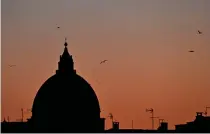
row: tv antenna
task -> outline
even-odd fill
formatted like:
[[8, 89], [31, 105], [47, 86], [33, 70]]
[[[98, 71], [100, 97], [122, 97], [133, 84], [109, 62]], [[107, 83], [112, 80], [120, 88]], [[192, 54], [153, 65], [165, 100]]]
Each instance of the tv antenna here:
[[7, 118], [8, 122], [10, 122], [9, 115]]
[[31, 109], [25, 109], [25, 111], [22, 107], [21, 109], [21, 119], [23, 123], [24, 119], [24, 113], [31, 112]]
[[133, 119], [132, 121], [132, 130], [133, 128]]
[[112, 123], [114, 122], [113, 119], [113, 114], [111, 113], [110, 112], [108, 117], [111, 119]]
[[204, 113], [207, 117], [207, 110], [210, 109], [210, 107], [206, 107], [206, 109]]
[[152, 120], [152, 130], [154, 130], [154, 118], [160, 118], [158, 117], [154, 117], [154, 109], [152, 108], [148, 109], [146, 109], [146, 112], [150, 112], [151, 113], [151, 117], [150, 117]]

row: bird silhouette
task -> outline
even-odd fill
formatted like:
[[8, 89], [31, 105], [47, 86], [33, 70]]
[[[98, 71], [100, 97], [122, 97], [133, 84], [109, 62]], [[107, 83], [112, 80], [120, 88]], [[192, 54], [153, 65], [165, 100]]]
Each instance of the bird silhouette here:
[[100, 62], [100, 64], [104, 63], [109, 60], [104, 60]]
[[9, 67], [13, 67], [17, 65], [9, 65]]
[[198, 29], [198, 34], [202, 34], [203, 33], [199, 30]]
[[59, 30], [60, 27], [60, 25], [59, 27], [57, 23], [56, 25]]

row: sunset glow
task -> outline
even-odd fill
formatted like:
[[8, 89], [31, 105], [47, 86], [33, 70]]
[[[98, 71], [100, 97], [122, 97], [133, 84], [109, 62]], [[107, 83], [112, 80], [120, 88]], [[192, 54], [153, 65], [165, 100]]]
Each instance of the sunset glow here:
[[[32, 107], [35, 95], [43, 83], [50, 77], [55, 74], [58, 67], [59, 56], [63, 53], [65, 37], [67, 37], [68, 49], [73, 56], [77, 73], [87, 80], [91, 85], [96, 93], [100, 103], [102, 117], [106, 117], [106, 128], [111, 128], [111, 121], [108, 117], [109, 112], [113, 113], [114, 119], [120, 122], [120, 128], [131, 128], [133, 119], [134, 128], [151, 129], [151, 124], [150, 113], [146, 112], [146, 108], [153, 108], [155, 116], [159, 116], [169, 123], [169, 128], [174, 128], [174, 125], [185, 123], [194, 119], [196, 112], [204, 111], [206, 106], [210, 106], [210, 37], [210, 14], [210, 0], [43, 0], [2, 0], [2, 26], [1, 30], [2, 70], [2, 85], [1, 89], [2, 111], [2, 119], [9, 117], [11, 121], [15, 121], [21, 118], [21, 108], [27, 109]], [[25, 120], [32, 114], [28, 113], [23, 115]], [[105, 64], [100, 64], [101, 60], [108, 60]], [[158, 120], [155, 120], [155, 127], [158, 128]], [[202, 35], [198, 34], [197, 30], [203, 31]], [[188, 50], [194, 50], [194, 53], [189, 53]], [[9, 67], [9, 65], [17, 65], [13, 67]]]

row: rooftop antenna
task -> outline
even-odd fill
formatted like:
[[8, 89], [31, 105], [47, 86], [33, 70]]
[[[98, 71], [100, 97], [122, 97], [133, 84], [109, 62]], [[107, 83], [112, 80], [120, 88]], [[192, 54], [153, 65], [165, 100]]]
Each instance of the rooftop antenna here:
[[154, 109], [152, 108], [148, 109], [146, 109], [146, 112], [150, 112], [152, 114], [150, 118], [152, 119], [152, 130], [154, 130], [154, 118], [160, 118], [158, 117], [154, 117]]
[[23, 108], [21, 108], [21, 112], [22, 118], [21, 119], [23, 123], [24, 116], [23, 112]]
[[204, 113], [207, 117], [207, 110], [210, 109], [210, 107], [206, 107], [206, 109]]
[[7, 118], [8, 122], [11, 121], [9, 119], [9, 115]]
[[152, 129], [154, 129], [154, 118], [153, 120], [154, 115], [154, 111], [151, 107], [150, 109], [146, 109], [146, 112], [150, 112], [152, 114], [151, 118], [152, 116]]
[[114, 122], [113, 119], [113, 114], [111, 113], [110, 112], [108, 117], [111, 119], [112, 123]]
[[21, 119], [23, 123], [24, 119], [24, 113], [31, 112], [32, 112], [32, 109], [25, 109], [25, 112], [23, 108], [21, 108], [21, 117], [22, 115]]
[[133, 119], [132, 121], [132, 130], [133, 128]]

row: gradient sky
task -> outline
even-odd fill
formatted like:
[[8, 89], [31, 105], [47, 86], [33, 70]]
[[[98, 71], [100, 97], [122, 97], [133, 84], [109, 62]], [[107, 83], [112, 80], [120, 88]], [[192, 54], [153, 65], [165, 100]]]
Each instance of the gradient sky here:
[[[210, 106], [210, 38], [210, 14], [210, 0], [2, 0], [2, 46], [2, 113], [2, 118], [9, 116], [10, 120], [14, 121], [21, 118], [21, 108], [27, 109], [32, 107], [33, 101], [37, 91], [46, 80], [55, 73], [58, 65], [59, 57], [62, 53], [64, 48], [64, 38], [67, 37], [69, 51], [73, 56], [75, 63], [75, 67], [80, 75], [84, 77], [93, 87], [99, 99], [103, 117], [107, 117], [109, 112], [113, 113], [115, 119], [120, 122], [120, 128], [131, 128], [132, 120], [134, 121], [134, 128], [151, 128], [151, 124], [150, 113], [145, 112], [145, 109], [152, 107], [155, 111], [155, 116], [159, 116], [169, 122], [169, 127], [173, 129], [175, 124], [183, 123], [193, 120], [197, 111], [204, 111], [206, 106]], [[99, 65], [99, 62], [105, 59], [110, 60], [105, 64]], [[204, 32], [202, 36], [196, 33], [198, 29]], [[10, 63], [18, 66], [11, 68], [7, 67]], [[106, 122], [108, 129], [111, 122], [108, 118]], [[187, 53], [190, 49], [195, 50], [195, 53]], [[56, 23], [62, 28], [56, 30]], [[30, 112], [24, 116], [29, 117]], [[156, 120], [156, 128], [159, 122]]]

